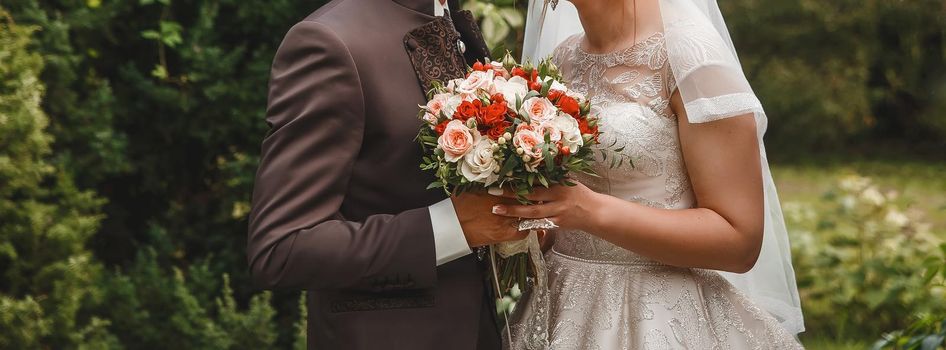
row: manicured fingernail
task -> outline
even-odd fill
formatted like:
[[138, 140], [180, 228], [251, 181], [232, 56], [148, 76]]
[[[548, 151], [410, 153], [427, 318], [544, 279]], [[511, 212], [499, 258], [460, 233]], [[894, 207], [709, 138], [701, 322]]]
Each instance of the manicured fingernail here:
[[492, 213], [495, 214], [503, 214], [507, 211], [506, 210], [503, 206], [499, 205], [496, 205], [492, 207]]

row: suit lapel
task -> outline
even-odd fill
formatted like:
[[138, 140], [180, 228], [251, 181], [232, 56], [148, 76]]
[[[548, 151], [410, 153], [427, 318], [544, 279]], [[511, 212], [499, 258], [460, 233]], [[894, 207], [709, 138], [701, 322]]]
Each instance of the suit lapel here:
[[453, 20], [456, 28], [465, 44], [467, 49], [464, 55], [468, 64], [470, 65], [477, 60], [483, 61], [491, 57], [490, 52], [485, 42], [479, 27], [470, 11], [463, 10], [453, 14]]
[[[488, 50], [470, 11], [460, 11], [450, 16], [438, 17], [427, 23], [408, 32], [404, 38], [404, 44], [411, 61], [421, 87], [425, 93], [431, 89], [434, 81], [445, 83], [449, 80], [462, 77], [466, 72], [467, 66], [476, 60], [483, 60], [488, 57]], [[465, 48], [465, 52], [461, 54], [460, 40]]]

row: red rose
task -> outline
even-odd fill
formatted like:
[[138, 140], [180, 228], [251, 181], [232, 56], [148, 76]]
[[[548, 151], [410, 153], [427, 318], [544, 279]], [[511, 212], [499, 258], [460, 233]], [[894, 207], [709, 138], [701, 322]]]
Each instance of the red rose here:
[[488, 70], [485, 66], [484, 64], [479, 61], [477, 61], [473, 64], [472, 69], [475, 71], [484, 71], [484, 72]]
[[458, 119], [464, 122], [470, 118], [477, 116], [479, 111], [479, 106], [482, 102], [478, 99], [473, 101], [463, 101], [458, 107], [452, 119]]
[[587, 118], [580, 118], [579, 121], [579, 129], [582, 135], [589, 134], [594, 135], [594, 139], [597, 140], [598, 138], [598, 125], [591, 127]]
[[539, 92], [540, 92], [542, 88], [542, 84], [534, 81], [529, 83], [529, 88], [534, 91]]
[[555, 102], [565, 94], [563, 91], [559, 90], [550, 90], [548, 94], [548, 99], [554, 103]]
[[504, 101], [503, 103], [494, 103], [490, 105], [485, 108], [481, 109], [482, 118], [477, 120], [482, 124], [491, 127], [496, 125], [505, 120], [505, 116], [507, 111], [507, 107]]
[[498, 93], [493, 95], [492, 94], [491, 99], [492, 103], [502, 103], [506, 102], [505, 99], [504, 95], [500, 93]]
[[522, 68], [518, 67], [515, 67], [511, 70], [510, 74], [513, 76], [518, 76], [523, 78], [524, 79], [529, 80], [529, 76]]
[[560, 142], [558, 145], [558, 154], [562, 156], [567, 156], [571, 153], [569, 148], [568, 147], [564, 147]]
[[567, 96], [561, 96], [557, 103], [557, 107], [559, 107], [563, 112], [572, 116], [579, 119], [581, 109], [577, 101], [573, 98], [566, 95]]
[[488, 130], [486, 135], [490, 138], [494, 140], [498, 140], [507, 130], [512, 124], [510, 122], [503, 120], [498, 124], [494, 126]]
[[442, 135], [447, 125], [450, 120], [445, 120], [439, 124], [435, 126], [434, 130], [436, 131], [438, 135]]
[[527, 79], [533, 82], [537, 82], [538, 78], [538, 74], [537, 69], [533, 69], [531, 73], [531, 79]]

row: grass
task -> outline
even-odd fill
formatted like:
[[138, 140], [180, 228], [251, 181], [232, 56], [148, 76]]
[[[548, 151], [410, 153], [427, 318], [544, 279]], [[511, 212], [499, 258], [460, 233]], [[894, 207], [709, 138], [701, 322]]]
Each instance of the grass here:
[[854, 173], [869, 177], [885, 191], [894, 191], [898, 193], [897, 202], [907, 208], [910, 216], [923, 222], [929, 223], [933, 232], [937, 232], [946, 239], [946, 162], [937, 163], [914, 161], [873, 161], [856, 160], [844, 161], [797, 164], [772, 164], [773, 177], [778, 188], [782, 203], [795, 202], [817, 203], [823, 195], [837, 184], [839, 177]]

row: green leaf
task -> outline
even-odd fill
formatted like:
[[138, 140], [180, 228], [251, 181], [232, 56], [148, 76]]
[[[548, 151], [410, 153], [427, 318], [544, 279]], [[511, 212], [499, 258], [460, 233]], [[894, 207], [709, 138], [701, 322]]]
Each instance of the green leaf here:
[[[554, 169], [554, 159], [551, 154], [550, 150], [551, 144], [547, 142], [543, 144], [542, 154], [543, 154], [546, 170], [551, 173]], [[545, 137], [548, 138], [548, 136]]]
[[551, 81], [544, 81], [546, 82], [542, 82], [541, 95], [546, 96], [548, 95], [551, 85]]
[[168, 77], [168, 73], [165, 67], [159, 64], [157, 64], [151, 72], [151, 75], [156, 78], [161, 79], [166, 79]]
[[146, 39], [156, 40], [160, 38], [160, 34], [158, 31], [154, 30], [145, 30], [141, 32], [141, 36]]
[[182, 26], [178, 23], [171, 21], [159, 21], [161, 41], [169, 47], [174, 47], [183, 42], [181, 34], [182, 30]]

